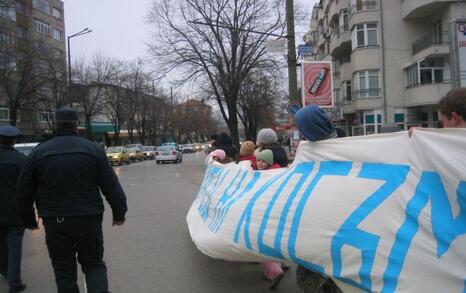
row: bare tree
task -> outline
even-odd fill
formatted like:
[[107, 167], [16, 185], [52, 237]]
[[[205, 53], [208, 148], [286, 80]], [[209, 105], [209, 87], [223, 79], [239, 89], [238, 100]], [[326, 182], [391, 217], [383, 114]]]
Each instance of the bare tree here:
[[39, 106], [45, 113], [47, 125], [52, 132], [55, 132], [55, 126], [53, 112], [58, 109], [66, 105], [67, 87], [65, 63], [65, 59], [62, 55], [51, 50], [50, 50], [40, 58], [45, 66], [48, 73], [45, 78], [43, 86], [37, 92], [38, 99], [40, 103]]
[[74, 78], [73, 91], [73, 95], [72, 99], [82, 107], [85, 120], [87, 136], [92, 139], [91, 119], [97, 115], [102, 113], [104, 109], [104, 101], [103, 97], [105, 93], [105, 89], [110, 82], [116, 68], [115, 61], [98, 54], [94, 58], [91, 64], [86, 64], [79, 60], [74, 67], [75, 68], [73, 74]]
[[279, 101], [286, 95], [278, 89], [273, 76], [263, 71], [256, 70], [250, 74], [246, 80], [242, 85], [239, 95], [238, 104], [241, 110], [238, 115], [244, 127], [246, 139], [256, 141], [256, 135], [260, 127], [269, 126], [275, 123], [275, 119], [274, 114]]
[[18, 112], [24, 108], [35, 104], [39, 101], [38, 90], [45, 84], [48, 73], [47, 65], [40, 58], [44, 53], [45, 48], [41, 46], [29, 46], [20, 51], [16, 50], [16, 47], [8, 43], [0, 45], [0, 90], [7, 99], [10, 113], [10, 125], [16, 125], [18, 118]]
[[209, 83], [222, 115], [229, 128], [234, 141], [238, 144], [238, 96], [242, 83], [252, 70], [256, 68], [272, 68], [277, 66], [276, 61], [266, 58], [264, 42], [272, 34], [283, 34], [285, 17], [284, 12], [283, 1], [261, 0], [156, 0], [149, 15], [149, 20], [156, 28], [156, 39], [150, 47], [152, 53], [162, 72], [166, 73], [176, 69], [183, 75], [180, 84], [190, 80], [205, 80]]

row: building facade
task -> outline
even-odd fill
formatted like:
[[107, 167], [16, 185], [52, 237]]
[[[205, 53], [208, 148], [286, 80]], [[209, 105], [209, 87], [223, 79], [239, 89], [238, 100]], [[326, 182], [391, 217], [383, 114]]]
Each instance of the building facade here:
[[436, 104], [452, 88], [451, 79], [449, 37], [449, 28], [452, 19], [466, 17], [466, 1], [400, 0], [387, 1], [377, 0], [321, 0], [313, 9], [310, 30], [305, 39], [314, 46], [314, 54], [309, 60], [324, 60], [333, 62], [334, 76], [334, 93], [336, 106], [331, 112], [334, 123], [345, 130], [351, 135], [364, 135], [378, 133], [383, 122], [395, 122], [404, 130], [412, 126], [435, 127], [438, 119]]
[[[52, 134], [51, 117], [56, 109], [56, 101], [64, 100], [64, 94], [66, 71], [64, 3], [60, 0], [0, 0], [0, 44], [2, 52], [0, 57], [5, 57], [5, 50], [15, 51], [13, 56], [7, 65], [1, 63], [1, 69], [3, 74], [9, 70], [15, 70], [23, 72], [25, 76], [29, 74], [36, 78], [40, 74], [46, 78], [40, 84], [30, 79], [17, 84], [26, 89], [23, 97], [17, 99], [20, 106], [17, 112], [16, 125], [22, 130], [23, 138], [27, 140], [33, 140]], [[9, 124], [12, 117], [12, 93], [7, 94], [3, 85], [0, 94], [0, 124]], [[31, 56], [35, 55], [30, 67], [31, 73], [24, 73], [26, 69], [17, 70], [22, 60]]]

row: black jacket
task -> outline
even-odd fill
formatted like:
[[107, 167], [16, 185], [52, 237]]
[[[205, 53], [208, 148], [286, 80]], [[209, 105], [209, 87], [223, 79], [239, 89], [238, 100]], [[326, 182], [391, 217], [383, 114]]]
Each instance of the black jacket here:
[[104, 213], [104, 206], [100, 191], [106, 198], [112, 210], [114, 220], [123, 221], [127, 210], [126, 197], [117, 177], [108, 161], [104, 150], [97, 144], [77, 136], [73, 133], [60, 133], [56, 137], [34, 149], [29, 156], [20, 176], [17, 191], [17, 203], [24, 222], [28, 226], [35, 224], [33, 203], [35, 202], [40, 218], [53, 217], [97, 215]]
[[21, 153], [12, 148], [0, 147], [0, 226], [22, 226], [21, 219], [16, 208], [15, 197], [15, 191], [18, 179], [21, 169], [26, 162], [27, 157]]
[[287, 155], [286, 151], [281, 145], [277, 143], [273, 143], [273, 144], [266, 145], [261, 148], [261, 150], [269, 149], [273, 152], [274, 164], [278, 164], [282, 167], [287, 167], [289, 163], [288, 155]]

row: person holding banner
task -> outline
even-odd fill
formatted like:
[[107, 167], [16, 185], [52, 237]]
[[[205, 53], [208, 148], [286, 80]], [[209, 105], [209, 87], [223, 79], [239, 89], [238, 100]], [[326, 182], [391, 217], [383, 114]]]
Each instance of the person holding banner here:
[[[439, 106], [438, 113], [438, 122], [440, 128], [466, 128], [466, 87], [456, 88], [449, 91], [440, 101], [438, 105]], [[417, 128], [415, 127], [410, 128], [408, 133], [410, 138], [412, 136], [414, 131]]]
[[[281, 262], [272, 261], [268, 261], [263, 263], [264, 267], [264, 274], [265, 278], [271, 281], [270, 289], [274, 289], [277, 288], [284, 276], [284, 273]], [[278, 164], [274, 163], [273, 153], [272, 150], [266, 149], [259, 152], [257, 156], [257, 162], [258, 170], [263, 171], [265, 170], [278, 169], [282, 167]]]
[[[338, 135], [331, 122], [323, 110], [316, 106], [307, 106], [300, 110], [296, 115], [296, 124], [298, 129], [307, 140], [315, 142], [338, 137]], [[296, 274], [298, 286], [306, 293], [338, 293], [343, 292], [335, 283], [332, 279], [325, 276], [317, 272], [312, 271], [302, 266], [298, 265]]]
[[269, 128], [265, 128], [260, 130], [257, 136], [257, 140], [256, 144], [258, 147], [255, 152], [256, 157], [261, 150], [270, 149], [273, 153], [274, 159], [274, 163], [278, 164], [282, 167], [288, 167], [288, 157], [285, 150], [278, 142], [278, 137], [276, 133], [273, 129]]
[[446, 95], [446, 96], [441, 99], [439, 103], [438, 118], [440, 123], [442, 127], [449, 128], [466, 128], [466, 88], [464, 87], [450, 90]]

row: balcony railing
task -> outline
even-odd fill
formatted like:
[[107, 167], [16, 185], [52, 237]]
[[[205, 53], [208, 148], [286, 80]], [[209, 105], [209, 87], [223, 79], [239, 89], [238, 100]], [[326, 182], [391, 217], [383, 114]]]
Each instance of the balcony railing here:
[[353, 93], [352, 98], [355, 99], [367, 98], [380, 97], [381, 95], [381, 89], [379, 88], [372, 88], [370, 89], [362, 89], [353, 91]]
[[352, 4], [350, 8], [350, 14], [352, 14], [364, 11], [371, 10], [375, 10], [378, 8], [378, 4], [377, 1], [373, 0], [363, 1], [356, 0], [356, 3]]
[[412, 44], [413, 54], [415, 54], [429, 47], [434, 46], [448, 45], [449, 43], [449, 34], [446, 30], [441, 32], [433, 32], [428, 34], [417, 40]]

